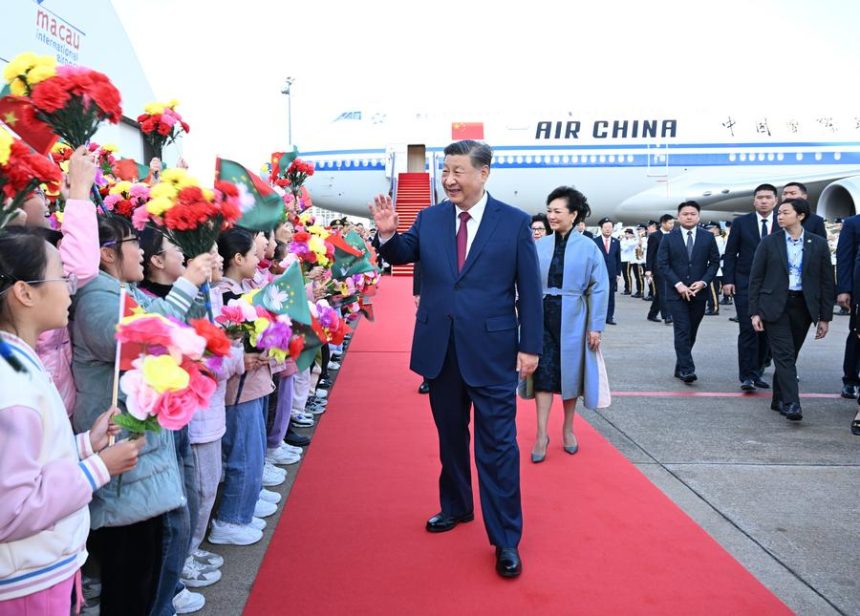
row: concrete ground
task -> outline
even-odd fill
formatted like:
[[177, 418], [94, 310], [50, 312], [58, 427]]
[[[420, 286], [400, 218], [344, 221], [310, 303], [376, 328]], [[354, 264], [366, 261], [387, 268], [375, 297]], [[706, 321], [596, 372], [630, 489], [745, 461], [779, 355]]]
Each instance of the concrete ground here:
[[[612, 407], [598, 412], [584, 411], [582, 415], [663, 491], [759, 579], [799, 615], [860, 614], [860, 437], [851, 435], [849, 427], [857, 408], [856, 401], [832, 397], [803, 397], [804, 421], [791, 423], [769, 408], [769, 396], [714, 396], [710, 393], [738, 394], [736, 347], [737, 324], [727, 319], [735, 314], [732, 306], [722, 306], [721, 315], [705, 317], [694, 353], [699, 381], [688, 386], [673, 378], [672, 327], [646, 321], [647, 303], [618, 294], [615, 327], [609, 326], [604, 338], [604, 352], [614, 396]], [[249, 547], [208, 546], [226, 558], [222, 582], [202, 590], [208, 602], [201, 616], [240, 614], [281, 511], [269, 519], [263, 542]], [[838, 394], [841, 388], [841, 364], [848, 319], [835, 315], [831, 333], [823, 341], [808, 339], [799, 359], [800, 394]], [[288, 467], [288, 483], [275, 489], [287, 497], [301, 464]], [[301, 578], [283, 581], [296, 594], [303, 593]], [[531, 448], [531, 434], [521, 433], [521, 447]], [[697, 397], [672, 396], [671, 392], [699, 392]]]

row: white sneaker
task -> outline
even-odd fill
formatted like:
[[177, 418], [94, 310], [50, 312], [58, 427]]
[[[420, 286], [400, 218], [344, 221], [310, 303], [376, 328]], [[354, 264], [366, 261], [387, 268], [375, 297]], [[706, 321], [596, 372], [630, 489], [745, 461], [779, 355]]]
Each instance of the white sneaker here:
[[312, 427], [314, 423], [313, 415], [296, 412], [291, 415], [291, 423], [299, 427]]
[[258, 500], [255, 505], [254, 514], [254, 518], [261, 518], [268, 517], [272, 515], [277, 512], [277, 506], [273, 503], [268, 502], [264, 500]]
[[341, 364], [335, 361], [330, 361], [327, 365], [327, 369], [330, 370], [338, 370], [341, 368]]
[[204, 566], [197, 562], [193, 557], [189, 556], [186, 560], [181, 574], [180, 579], [186, 587], [195, 588], [199, 588], [209, 586], [217, 582], [221, 579], [222, 574], [217, 568]]
[[201, 549], [196, 549], [191, 555], [194, 559], [196, 561], [202, 565], [215, 568], [219, 568], [223, 566], [225, 560], [220, 555]]
[[253, 517], [249, 525], [257, 530], [261, 531], [265, 530], [267, 525], [266, 521], [258, 517]]
[[316, 389], [314, 393], [315, 397], [325, 399], [327, 399], [328, 395], [328, 391], [324, 389]]
[[265, 461], [274, 465], [288, 465], [298, 463], [301, 459], [301, 455], [276, 447], [276, 448], [268, 448], [265, 457]]
[[262, 532], [248, 525], [243, 525], [221, 522], [217, 520], [213, 520], [211, 524], [211, 530], [208, 539], [210, 543], [217, 544], [248, 545], [258, 542], [263, 536]]
[[286, 442], [282, 442], [279, 446], [279, 449], [281, 449], [302, 455], [304, 450], [300, 447], [290, 445]]
[[263, 470], [262, 481], [262, 485], [265, 487], [270, 487], [280, 485], [286, 481], [286, 474], [280, 473], [278, 468], [270, 464], [266, 463]]
[[205, 598], [202, 594], [191, 592], [186, 589], [184, 589], [173, 598], [173, 606], [177, 614], [187, 614], [196, 612], [202, 609], [205, 605]]
[[279, 504], [282, 498], [281, 494], [266, 489], [262, 489], [259, 494], [259, 499], [275, 504]]

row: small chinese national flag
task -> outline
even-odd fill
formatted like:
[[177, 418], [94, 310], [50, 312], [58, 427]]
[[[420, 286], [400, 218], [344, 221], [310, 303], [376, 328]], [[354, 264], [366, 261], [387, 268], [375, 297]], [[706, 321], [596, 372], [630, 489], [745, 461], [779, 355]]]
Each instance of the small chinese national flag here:
[[35, 112], [31, 104], [25, 98], [8, 95], [0, 98], [0, 120], [19, 136], [24, 142], [43, 155], [47, 156], [54, 144], [58, 141], [58, 137], [54, 134], [50, 126], [35, 117]]
[[[127, 343], [121, 343], [120, 362], [120, 370], [125, 371], [133, 369], [132, 362], [144, 353], [144, 346], [138, 343]], [[122, 318], [133, 315], [140, 310], [140, 305], [122, 288], [120, 297]]]
[[452, 139], [456, 141], [468, 139], [480, 140], [484, 140], [484, 129], [483, 122], [454, 122], [452, 125]]

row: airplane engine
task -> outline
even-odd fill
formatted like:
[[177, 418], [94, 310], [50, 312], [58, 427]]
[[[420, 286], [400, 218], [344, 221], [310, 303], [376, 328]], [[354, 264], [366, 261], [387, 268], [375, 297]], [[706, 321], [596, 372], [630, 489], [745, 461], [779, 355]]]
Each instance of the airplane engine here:
[[819, 198], [817, 208], [817, 214], [831, 221], [837, 218], [843, 218], [857, 214], [860, 209], [860, 175], [841, 179], [831, 183], [824, 188]]

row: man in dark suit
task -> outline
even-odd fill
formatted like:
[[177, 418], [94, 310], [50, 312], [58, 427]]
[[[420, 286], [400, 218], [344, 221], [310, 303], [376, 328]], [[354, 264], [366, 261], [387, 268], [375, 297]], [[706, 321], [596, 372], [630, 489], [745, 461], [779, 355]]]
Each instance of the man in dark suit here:
[[723, 258], [723, 293], [728, 296], [734, 296], [734, 300], [739, 327], [738, 344], [738, 355], [739, 377], [742, 390], [751, 392], [759, 388], [765, 389], [771, 387], [762, 377], [768, 351], [768, 345], [765, 333], [754, 330], [749, 315], [749, 274], [755, 252], [762, 238], [768, 236], [778, 229], [775, 210], [777, 195], [777, 189], [771, 184], [762, 184], [754, 190], [754, 212], [734, 218]]
[[606, 324], [613, 325], [617, 324], [614, 318], [615, 300], [615, 295], [617, 291], [617, 279], [622, 270], [620, 241], [612, 236], [614, 225], [613, 221], [608, 218], [604, 218], [599, 221], [601, 233], [594, 240], [600, 249], [605, 261], [610, 283], [609, 292], [609, 300], [606, 319]]
[[439, 437], [442, 468], [439, 482], [441, 511], [426, 522], [428, 532], [444, 532], [474, 518], [470, 463], [470, 406], [475, 408], [475, 455], [485, 527], [491, 543], [496, 547], [496, 571], [503, 577], [517, 577], [523, 569], [518, 551], [522, 528], [519, 476], [519, 452], [516, 439], [516, 379], [530, 375], [537, 365], [543, 342], [542, 293], [538, 261], [530, 226], [530, 217], [524, 212], [494, 199], [483, 189], [490, 174], [492, 151], [485, 144], [469, 140], [452, 143], [446, 149], [441, 182], [449, 200], [421, 211], [409, 231], [397, 234], [397, 219], [389, 196], [378, 195], [370, 209], [380, 234], [381, 254], [393, 264], [421, 261], [421, 294], [412, 346], [411, 368], [430, 382], [430, 402]]
[[[659, 322], [661, 317], [666, 325], [673, 323], [666, 302], [666, 295], [665, 280], [657, 265], [657, 258], [659, 247], [662, 241], [673, 229], [675, 220], [671, 214], [664, 214], [660, 219], [659, 229], [648, 236], [646, 255], [645, 276], [648, 281], [653, 281], [653, 299], [647, 317], [649, 321]], [[657, 317], [659, 311], [660, 317]]]
[[811, 323], [817, 323], [816, 340], [826, 336], [833, 315], [834, 285], [829, 247], [826, 240], [805, 229], [802, 224], [810, 210], [808, 202], [802, 199], [790, 199], [780, 204], [778, 217], [781, 230], [763, 239], [755, 255], [750, 273], [749, 292], [749, 310], [753, 327], [758, 331], [767, 331], [775, 366], [775, 374], [771, 409], [780, 411], [789, 420], [802, 420], [797, 381], [796, 360]]
[[[420, 261], [416, 261], [413, 266], [413, 296], [416, 306], [416, 311], [420, 304], [421, 284], [421, 272]], [[424, 378], [418, 388], [418, 394], [429, 394], [430, 388], [429, 384], [426, 378]]]
[[685, 201], [678, 206], [678, 220], [681, 228], [675, 228], [660, 244], [657, 257], [658, 267], [666, 282], [667, 303], [673, 319], [674, 342], [676, 357], [675, 376], [686, 383], [691, 383], [697, 380], [692, 354], [699, 326], [704, 315], [706, 304], [706, 289], [716, 275], [720, 260], [719, 251], [713, 234], [698, 226], [701, 206], [695, 201]]
[[[805, 184], [798, 182], [789, 182], [783, 187], [782, 191], [781, 202], [791, 199], [799, 199], [808, 200], [808, 192]], [[823, 218], [815, 213], [810, 212], [809, 216], [804, 220], [803, 225], [804, 229], [827, 240], [827, 233]]]
[[860, 347], [857, 336], [854, 332], [858, 327], [856, 303], [853, 297], [854, 282], [853, 278], [855, 265], [860, 244], [860, 215], [844, 218], [837, 245], [836, 254], [836, 282], [837, 304], [844, 309], [850, 310], [849, 332], [847, 337], [843, 361], [843, 385], [841, 396], [845, 398], [857, 398], [860, 387]]
[[584, 220], [583, 220], [576, 224], [576, 231], [586, 237], [590, 238], [594, 237], [593, 233], [586, 229], [586, 224]]

